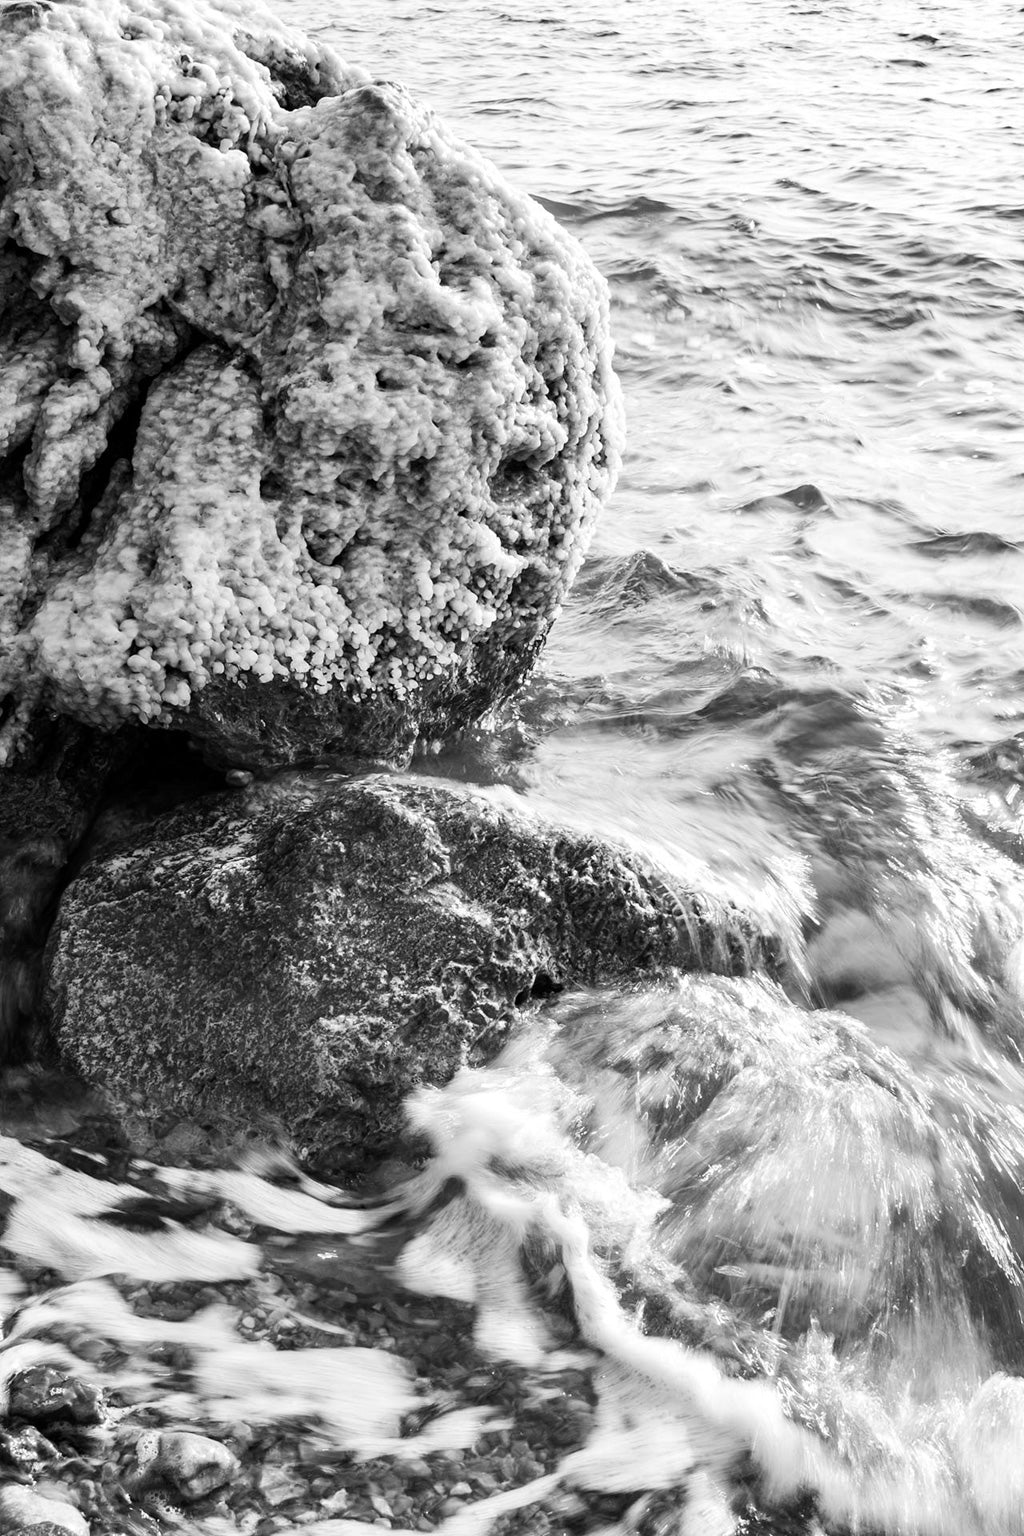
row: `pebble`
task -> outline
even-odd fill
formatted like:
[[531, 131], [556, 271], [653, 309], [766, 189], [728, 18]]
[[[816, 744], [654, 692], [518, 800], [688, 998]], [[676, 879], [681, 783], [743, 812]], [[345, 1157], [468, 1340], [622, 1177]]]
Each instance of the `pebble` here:
[[58, 1453], [54, 1445], [44, 1437], [35, 1425], [27, 1425], [16, 1431], [0, 1428], [0, 1476], [11, 1475], [5, 1471], [10, 1468], [15, 1476], [31, 1476], [37, 1473], [42, 1462], [56, 1457]]
[[[438, 1316], [421, 1316], [427, 1301], [402, 1305], [329, 1286], [267, 1272], [249, 1283], [205, 1288], [140, 1287], [131, 1294], [147, 1315], [163, 1315], [187, 1299], [189, 1316], [199, 1299], [233, 1306], [243, 1334], [277, 1341], [278, 1348], [309, 1342], [310, 1332], [293, 1317], [328, 1314], [346, 1328], [345, 1342], [364, 1348], [386, 1345], [408, 1360], [420, 1394], [443, 1405], [493, 1404], [505, 1427], [484, 1431], [469, 1449], [441, 1449], [406, 1460], [397, 1448], [359, 1466], [338, 1458], [319, 1432], [235, 1420], [206, 1434], [162, 1429], [160, 1404], [137, 1403], [117, 1441], [125, 1453], [134, 1442], [139, 1469], [134, 1489], [127, 1478], [123, 1452], [99, 1474], [88, 1449], [76, 1465], [64, 1447], [57, 1453], [62, 1478], [72, 1468], [82, 1513], [67, 1505], [33, 1536], [87, 1536], [91, 1519], [96, 1530], [123, 1530], [124, 1499], [142, 1492], [187, 1512], [169, 1511], [167, 1536], [183, 1536], [191, 1518], [188, 1506], [210, 1491], [227, 1503], [237, 1536], [287, 1536], [323, 1520], [431, 1533], [460, 1511], [464, 1520], [477, 1501], [543, 1474], [546, 1460], [556, 1461], [562, 1446], [584, 1439], [593, 1419], [588, 1372], [566, 1379], [557, 1391], [539, 1389], [530, 1377], [485, 1362], [464, 1344], [471, 1321], [468, 1308], [438, 1302]], [[508, 1523], [508, 1536], [555, 1536], [554, 1515], [541, 1509], [517, 1512]], [[28, 1536], [28, 1524], [42, 1525], [39, 1515], [28, 1522], [0, 1522], [1, 1536]], [[16, 1457], [4, 1458], [0, 1429], [0, 1479], [17, 1474]], [[39, 1490], [60, 1500], [63, 1484]], [[51, 1468], [43, 1461], [26, 1474], [38, 1476]], [[414, 1438], [419, 1421], [413, 1420], [404, 1432]], [[608, 1517], [614, 1523], [620, 1512], [617, 1502]], [[340, 1341], [334, 1333], [325, 1342], [335, 1348]]]
[[151, 1432], [141, 1437], [136, 1449], [140, 1470], [143, 1474], [166, 1479], [185, 1501], [198, 1500], [233, 1480], [239, 1472], [239, 1461], [231, 1450], [221, 1442], [204, 1435], [180, 1431], [159, 1433]]
[[407, 1477], [424, 1479], [428, 1481], [432, 1479], [432, 1471], [428, 1463], [422, 1459], [415, 1459], [403, 1463], [403, 1471]]
[[248, 1451], [255, 1439], [255, 1433], [251, 1426], [243, 1421], [235, 1421], [226, 1427], [225, 1436], [239, 1452]]
[[98, 1362], [108, 1353], [109, 1347], [107, 1343], [101, 1339], [82, 1338], [75, 1341], [75, 1353], [78, 1358], [87, 1362]]
[[264, 1467], [260, 1477], [259, 1490], [261, 1497], [269, 1504], [275, 1508], [290, 1498], [305, 1494], [306, 1485], [291, 1475], [281, 1466], [269, 1465]]
[[342, 1513], [347, 1509], [349, 1500], [347, 1491], [343, 1488], [337, 1490], [329, 1496], [321, 1499], [321, 1509], [327, 1516], [333, 1516]]
[[11, 1382], [7, 1413], [12, 1418], [20, 1418], [39, 1425], [48, 1425], [57, 1420], [66, 1419], [81, 1425], [92, 1425], [101, 1421], [103, 1416], [103, 1394], [98, 1387], [83, 1383], [52, 1366], [40, 1365], [20, 1373]]

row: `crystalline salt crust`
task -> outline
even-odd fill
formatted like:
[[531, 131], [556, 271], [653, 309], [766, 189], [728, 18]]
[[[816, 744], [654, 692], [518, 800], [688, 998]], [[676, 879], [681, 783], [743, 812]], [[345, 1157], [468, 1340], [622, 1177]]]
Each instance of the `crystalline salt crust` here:
[[395, 84], [374, 82], [246, 2], [209, 10], [153, 0], [44, 0], [0, 9], [0, 518], [16, 527], [0, 569], [1, 688], [108, 729], [130, 719], [193, 730], [215, 755], [259, 763], [326, 748], [399, 757], [418, 733], [436, 735], [477, 716], [510, 691], [529, 668], [583, 555], [594, 515], [615, 480], [621, 425], [601, 280], [572, 238]]

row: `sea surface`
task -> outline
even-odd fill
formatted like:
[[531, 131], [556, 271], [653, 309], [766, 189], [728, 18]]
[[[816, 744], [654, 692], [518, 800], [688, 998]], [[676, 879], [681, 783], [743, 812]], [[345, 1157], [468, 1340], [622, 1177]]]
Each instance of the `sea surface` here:
[[[1024, 414], [1024, 13], [1006, 1], [593, 0], [585, 7], [523, 1], [275, 0], [277, 12], [382, 78], [401, 80], [575, 233], [606, 277], [629, 435], [622, 477], [536, 674], [520, 702], [462, 746], [416, 766], [638, 847], [676, 878], [733, 899], [782, 939], [782, 980], [700, 978], [622, 995], [579, 993], [554, 1003], [509, 1058], [415, 1107], [439, 1157], [412, 1205], [422, 1214], [450, 1175], [467, 1190], [464, 1231], [420, 1243], [405, 1278], [479, 1299], [488, 1349], [534, 1366], [545, 1351], [510, 1254], [529, 1232], [561, 1255], [583, 1341], [602, 1356], [600, 1431], [566, 1477], [580, 1487], [690, 1490], [657, 1532], [715, 1536], [742, 1529], [729, 1489], [740, 1457], [764, 1507], [803, 1508], [805, 1521], [771, 1530], [1012, 1536], [1024, 1531]], [[606, 1277], [625, 1269], [642, 1295], [674, 1297], [676, 1345], [651, 1344]], [[7, 1174], [27, 1196], [45, 1176], [7, 1144]], [[137, 1259], [195, 1276], [206, 1260], [170, 1250]], [[478, 1536], [503, 1512], [495, 1507], [455, 1522], [453, 1536]], [[88, 1217], [104, 1200], [79, 1184], [66, 1198]], [[64, 1271], [73, 1283], [92, 1272], [68, 1239]], [[244, 1370], [221, 1337], [210, 1369]], [[26, 1226], [24, 1250], [57, 1259]]]
[[606, 277], [629, 433], [623, 474], [518, 719], [433, 765], [604, 833], [642, 843], [678, 872], [755, 910], [790, 946], [785, 997], [697, 981], [674, 996], [581, 999], [561, 1009], [558, 1071], [596, 1101], [586, 1144], [668, 1199], [657, 1240], [728, 1316], [787, 1343], [782, 1373], [813, 1397], [823, 1360], [867, 1411], [859, 1429], [830, 1427], [860, 1468], [859, 1492], [821, 1504], [858, 1528], [1024, 1531], [1024, 1267], [1024, 976], [1021, 794], [1024, 732], [1024, 15], [1003, 0], [876, 4], [874, 0], [595, 0], [583, 7], [514, 0], [325, 4], [279, 0], [280, 10], [380, 76], [402, 80], [574, 232]]

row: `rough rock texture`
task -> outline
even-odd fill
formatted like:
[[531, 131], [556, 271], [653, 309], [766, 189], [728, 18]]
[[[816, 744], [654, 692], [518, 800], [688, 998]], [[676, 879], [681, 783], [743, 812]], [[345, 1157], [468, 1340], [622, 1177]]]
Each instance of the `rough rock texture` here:
[[97, 854], [65, 892], [50, 945], [49, 1006], [63, 1056], [84, 1077], [148, 1107], [191, 1117], [214, 1113], [251, 1121], [275, 1113], [301, 1146], [344, 1159], [381, 1152], [395, 1135], [402, 1096], [421, 1081], [443, 1082], [468, 1059], [481, 1060], [500, 1046], [523, 1004], [569, 983], [631, 977], [669, 967], [743, 973], [769, 949], [738, 915], [676, 891], [627, 853], [535, 821], [486, 797], [424, 778], [288, 774], [239, 797], [216, 797], [156, 819], [149, 830]]
[[98, 1388], [51, 1366], [39, 1365], [17, 1374], [12, 1380], [5, 1410], [9, 1417], [22, 1419], [38, 1427], [46, 1427], [56, 1420], [64, 1420], [80, 1425], [91, 1425], [102, 1421], [104, 1411], [103, 1394]]
[[437, 736], [480, 715], [525, 675], [582, 557], [595, 511], [614, 480], [621, 429], [601, 280], [574, 240], [394, 84], [375, 82], [245, 0], [228, 0], [219, 13], [153, 0], [37, 0], [0, 6], [0, 700], [9, 700], [0, 749], [10, 754], [35, 700], [106, 730], [130, 720], [190, 730], [215, 761], [257, 767], [331, 753], [400, 759], [417, 735]]
[[107, 735], [73, 721], [58, 719], [39, 711], [23, 726], [16, 759], [0, 771], [0, 1063], [26, 1049], [36, 1004], [38, 963], [63, 870], [89, 824], [95, 806], [109, 778], [131, 749], [124, 732]]

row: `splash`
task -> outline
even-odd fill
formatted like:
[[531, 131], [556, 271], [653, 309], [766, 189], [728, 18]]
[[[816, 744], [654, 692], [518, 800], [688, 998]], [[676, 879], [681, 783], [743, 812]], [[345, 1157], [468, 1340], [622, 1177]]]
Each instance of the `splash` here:
[[[453, 1297], [472, 1306], [475, 1348], [541, 1381], [573, 1364], [587, 1366], [596, 1406], [588, 1437], [542, 1474], [467, 1505], [441, 1523], [446, 1536], [478, 1536], [517, 1510], [583, 1495], [675, 1493], [681, 1533], [736, 1532], [744, 1497], [783, 1510], [810, 1498], [824, 1526], [939, 1536], [1009, 1536], [1021, 1523], [1024, 1389], [996, 1360], [993, 1338], [1007, 1339], [1006, 1310], [1021, 1303], [1016, 1234], [984, 1175], [994, 1157], [978, 1084], [960, 1131], [859, 1024], [840, 1015], [799, 1011], [767, 982], [691, 978], [651, 993], [566, 999], [497, 1062], [412, 1097], [408, 1118], [433, 1148], [428, 1164], [382, 1199], [361, 1203], [291, 1170], [287, 1188], [266, 1164], [212, 1171], [133, 1165], [150, 1201], [207, 1212], [200, 1228], [168, 1217], [157, 1234], [118, 1227], [141, 1202], [139, 1184], [103, 1182], [7, 1140], [0, 1143], [0, 1185], [13, 1205], [2, 1238], [7, 1253], [56, 1270], [72, 1283], [38, 1295], [7, 1273], [0, 1383], [41, 1360], [81, 1371], [82, 1339], [101, 1340], [117, 1354], [87, 1368], [103, 1386], [140, 1391], [170, 1425], [301, 1420], [319, 1445], [406, 1462], [443, 1447], [469, 1447], [501, 1420], [493, 1408], [433, 1398], [394, 1351], [329, 1345], [283, 1351], [242, 1335], [239, 1309], [222, 1300], [183, 1320], [139, 1315], [125, 1291], [126, 1278], [170, 1275], [195, 1281], [255, 1275], [318, 1233], [408, 1292]], [[1001, 1119], [1005, 1169], [1024, 1170], [1024, 1128]], [[246, 1240], [222, 1229], [226, 1212], [260, 1223]], [[158, 1361], [169, 1345], [188, 1358], [187, 1381]], [[358, 1522], [329, 1519], [308, 1528], [348, 1536]]]

